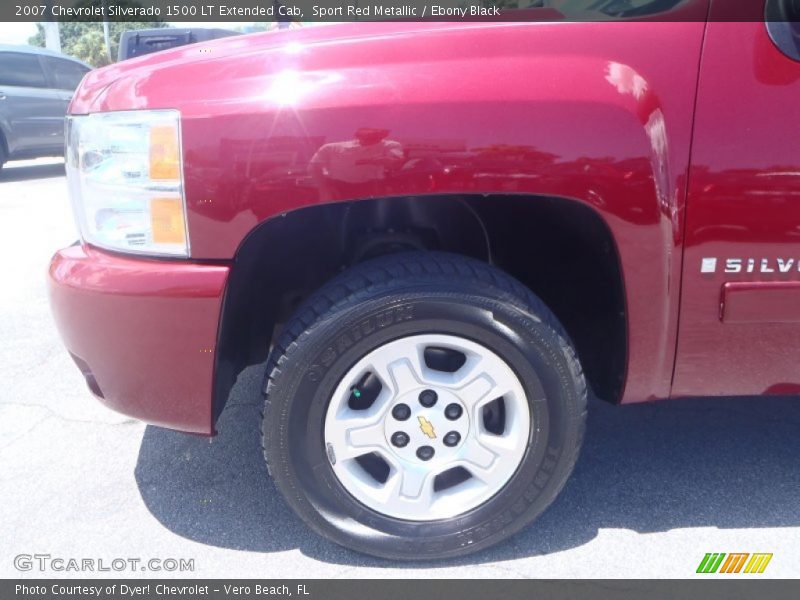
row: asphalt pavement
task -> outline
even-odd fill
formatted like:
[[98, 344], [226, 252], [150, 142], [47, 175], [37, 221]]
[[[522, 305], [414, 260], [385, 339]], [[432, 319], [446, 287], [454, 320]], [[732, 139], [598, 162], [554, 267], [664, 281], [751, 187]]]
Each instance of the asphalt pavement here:
[[[261, 367], [252, 367], [241, 375], [218, 425], [221, 434], [212, 440], [148, 426], [107, 410], [94, 400], [61, 344], [49, 312], [44, 278], [51, 253], [76, 239], [61, 162], [44, 160], [9, 164], [0, 173], [0, 476], [0, 577], [105, 576], [308, 578], [452, 578], [692, 577], [705, 552], [767, 552], [775, 555], [764, 574], [746, 577], [799, 577], [800, 565], [800, 398], [698, 399], [619, 407], [592, 401], [586, 443], [574, 475], [559, 498], [538, 522], [502, 545], [464, 559], [439, 563], [397, 563], [366, 557], [341, 548], [313, 534], [288, 510], [267, 475], [258, 447]], [[96, 569], [121, 559], [193, 560], [194, 571], [61, 571], [17, 570], [26, 560], [14, 557], [39, 554], [62, 559], [91, 559]]]

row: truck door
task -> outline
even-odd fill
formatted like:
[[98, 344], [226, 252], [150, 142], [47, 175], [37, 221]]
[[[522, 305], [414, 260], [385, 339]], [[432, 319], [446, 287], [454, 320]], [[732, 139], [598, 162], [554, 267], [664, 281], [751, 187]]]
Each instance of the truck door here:
[[679, 334], [672, 395], [800, 394], [800, 180], [800, 2], [785, 0], [738, 2], [713, 0], [701, 65], [687, 207]]

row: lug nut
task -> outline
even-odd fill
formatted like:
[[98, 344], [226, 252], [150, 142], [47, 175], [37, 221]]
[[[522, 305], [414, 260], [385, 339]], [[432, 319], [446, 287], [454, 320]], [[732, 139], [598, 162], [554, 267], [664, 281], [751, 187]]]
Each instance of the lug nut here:
[[421, 392], [419, 396], [419, 400], [420, 404], [424, 407], [429, 408], [436, 404], [438, 397], [437, 393], [433, 390], [428, 389]]
[[392, 410], [392, 415], [396, 420], [403, 421], [408, 420], [411, 414], [411, 410], [409, 406], [405, 404], [397, 404]]
[[410, 441], [410, 437], [404, 432], [395, 432], [391, 437], [391, 441], [394, 446], [401, 448], [405, 447]]
[[451, 420], [455, 420], [461, 417], [463, 411], [461, 406], [455, 403], [451, 403], [446, 406], [445, 411], [445, 415], [447, 419]]
[[449, 447], [453, 447], [457, 445], [460, 441], [461, 437], [459, 433], [455, 431], [451, 431], [444, 436], [443, 441], [445, 445]]
[[422, 446], [415, 452], [418, 458], [424, 461], [430, 460], [434, 456], [435, 450], [430, 446]]

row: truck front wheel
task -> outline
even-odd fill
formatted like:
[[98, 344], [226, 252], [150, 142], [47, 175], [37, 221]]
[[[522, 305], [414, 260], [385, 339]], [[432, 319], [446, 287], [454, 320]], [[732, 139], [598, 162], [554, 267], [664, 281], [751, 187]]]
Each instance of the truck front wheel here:
[[549, 309], [525, 287], [504, 273], [481, 262], [450, 254], [414, 252], [390, 255], [362, 263], [334, 279], [305, 303], [286, 327], [269, 360], [263, 428], [264, 453], [277, 486], [296, 513], [316, 531], [347, 548], [387, 558], [414, 560], [454, 557], [483, 549], [517, 532], [541, 514], [561, 490], [577, 459], [585, 424], [587, 390], [581, 367], [567, 335]]

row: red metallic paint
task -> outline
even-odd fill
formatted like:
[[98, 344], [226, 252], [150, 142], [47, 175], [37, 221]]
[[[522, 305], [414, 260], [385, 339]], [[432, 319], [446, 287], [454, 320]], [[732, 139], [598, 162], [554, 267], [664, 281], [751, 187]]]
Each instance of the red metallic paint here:
[[[770, 42], [761, 19], [764, 3], [739, 4], [741, 22], [704, 22], [709, 0], [692, 0], [685, 8], [695, 18], [680, 22], [600, 23], [362, 23], [248, 36], [148, 56], [92, 72], [75, 95], [71, 113], [172, 107], [181, 110], [189, 227], [193, 260], [232, 260], [245, 237], [264, 222], [285, 213], [325, 203], [420, 194], [517, 194], [528, 203], [544, 195], [569, 198], [590, 206], [602, 217], [616, 240], [626, 290], [629, 356], [623, 403], [678, 395], [776, 393], [800, 390], [796, 361], [800, 324], [721, 321], [720, 302], [727, 282], [731, 313], [758, 317], [759, 285], [737, 291], [740, 282], [800, 280], [800, 271], [780, 275], [700, 273], [701, 258], [799, 258], [800, 209], [792, 203], [800, 192], [800, 138], [789, 133], [800, 117], [800, 65], [784, 57]], [[59, 252], [51, 269], [54, 308], [68, 347], [91, 366], [109, 405], [145, 420], [197, 432], [210, 432], [213, 355], [201, 350], [213, 347], [228, 267], [122, 258], [82, 247]], [[794, 314], [793, 296], [764, 285], [781, 314]]]
[[[687, 218], [680, 330], [673, 391], [674, 396], [786, 394], [800, 389], [800, 373], [797, 358], [800, 347], [800, 323], [774, 323], [775, 316], [799, 313], [797, 292], [775, 295], [776, 286], [784, 287], [788, 281], [796, 289], [800, 274], [800, 138], [794, 130], [800, 119], [800, 64], [784, 56], [769, 39], [763, 20], [763, 3], [715, 3], [704, 47], [698, 98]], [[746, 284], [748, 308], [733, 308], [750, 316], [742, 322], [720, 321], [721, 286]], [[755, 272], [725, 273], [722, 264], [714, 274], [700, 276], [701, 259], [709, 257], [753, 260]], [[775, 270], [778, 259], [794, 261], [788, 273], [761, 272], [761, 260], [768, 259], [767, 270]], [[736, 16], [737, 22], [720, 22]]]
[[[631, 326], [626, 402], [669, 396], [677, 328], [682, 230], [693, 108], [704, 21], [664, 23], [594, 23], [354, 24], [242, 37], [215, 43], [210, 54], [191, 47], [123, 63], [91, 74], [76, 96], [71, 113], [142, 108], [180, 108], [183, 119], [186, 189], [193, 258], [230, 259], [247, 234], [265, 220], [289, 211], [322, 203], [375, 197], [439, 193], [521, 194], [534, 203], [536, 194], [568, 197], [589, 205], [603, 217], [617, 240], [628, 297], [628, 315]], [[366, 129], [383, 136], [380, 150], [357, 149]], [[704, 17], [708, 2], [695, 1], [696, 14]], [[380, 160], [383, 168], [360, 167]]]
[[720, 307], [721, 321], [726, 324], [739, 323], [800, 323], [800, 282], [760, 282], [729, 282], [724, 285]]
[[102, 395], [101, 401], [117, 411], [154, 424], [200, 434], [211, 434], [213, 430], [211, 400], [217, 326], [229, 267], [225, 266], [128, 258], [77, 245], [58, 251], [50, 264], [49, 291], [54, 316], [66, 346], [73, 355], [88, 365]]

